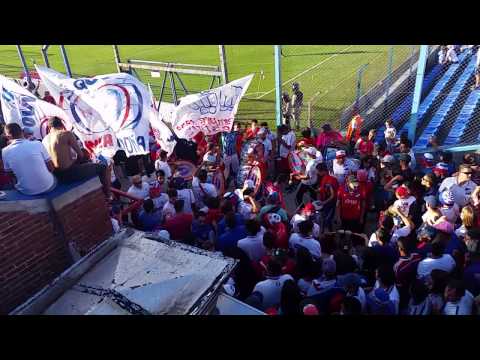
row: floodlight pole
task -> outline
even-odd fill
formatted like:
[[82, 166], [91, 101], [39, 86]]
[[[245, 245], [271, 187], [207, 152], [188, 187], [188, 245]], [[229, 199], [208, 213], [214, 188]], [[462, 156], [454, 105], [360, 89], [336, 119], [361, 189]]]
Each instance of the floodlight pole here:
[[26, 75], [29, 88], [32, 86], [32, 83], [30, 75], [27, 64], [26, 63], [24, 55], [20, 45], [16, 45], [18, 53], [19, 56], [22, 64], [22, 66]]
[[46, 67], [49, 68], [50, 68], [49, 59], [48, 61], [48, 56], [47, 52], [50, 45], [43, 45], [41, 51], [44, 62]]
[[274, 45], [274, 51], [275, 73], [275, 95], [276, 103], [275, 101], [276, 125], [278, 126], [282, 125], [281, 97], [282, 90], [281, 73], [281, 45]]
[[70, 65], [69, 63], [67, 54], [64, 45], [60, 45], [61, 52], [67, 75], [67, 76], [71, 78], [72, 76]]
[[423, 83], [426, 64], [427, 60], [428, 50], [428, 45], [421, 45], [420, 50], [417, 71], [415, 86], [414, 91], [411, 111], [411, 115], [409, 120], [408, 133], [408, 137], [413, 144], [415, 140], [415, 133], [417, 125], [418, 119], [418, 112], [420, 104]]
[[225, 46], [223, 45], [219, 45], [220, 63], [221, 70], [222, 76], [222, 80], [224, 85], [228, 83], [228, 74], [226, 60]]
[[119, 72], [120, 74], [121, 70], [119, 64], [121, 62], [118, 47], [118, 45], [112, 45], [114, 53], [115, 63], [116, 61], [117, 72]]

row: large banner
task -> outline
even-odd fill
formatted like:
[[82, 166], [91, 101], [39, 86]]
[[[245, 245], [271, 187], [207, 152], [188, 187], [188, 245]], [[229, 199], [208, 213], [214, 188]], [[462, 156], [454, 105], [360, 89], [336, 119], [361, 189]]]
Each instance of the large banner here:
[[57, 117], [61, 119], [68, 130], [72, 130], [72, 125], [66, 113], [60, 107], [39, 99], [26, 89], [14, 81], [0, 75], [0, 102], [5, 123], [17, 123], [23, 128], [28, 127], [32, 129], [35, 137], [42, 140], [48, 132], [48, 120], [53, 117]]
[[76, 134], [81, 140], [88, 151], [110, 157], [119, 149], [124, 150], [127, 156], [146, 154], [149, 152], [149, 137], [150, 119], [154, 116], [151, 97], [145, 85], [131, 75], [124, 73], [107, 74], [88, 78], [70, 78], [49, 68], [35, 66], [44, 84], [61, 108], [67, 113], [71, 120]]
[[189, 95], [180, 99], [180, 103], [176, 108], [173, 114], [172, 127], [177, 136], [181, 138], [190, 139], [194, 137], [200, 131], [207, 135], [212, 135], [221, 132], [227, 132], [231, 131], [235, 115], [237, 111], [240, 100], [246, 92], [254, 75], [252, 74], [240, 79], [239, 79], [217, 88], [205, 91], [199, 94], [195, 94]]

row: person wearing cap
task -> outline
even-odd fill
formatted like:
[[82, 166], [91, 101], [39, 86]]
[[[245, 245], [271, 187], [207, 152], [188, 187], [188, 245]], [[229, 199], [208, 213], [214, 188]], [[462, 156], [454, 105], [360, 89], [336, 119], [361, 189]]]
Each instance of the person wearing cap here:
[[455, 203], [453, 195], [451, 191], [447, 190], [440, 194], [440, 201], [442, 205], [439, 210], [446, 220], [455, 225], [460, 214], [460, 210], [459, 206]]
[[349, 165], [346, 160], [346, 152], [343, 150], [337, 150], [336, 153], [335, 159], [333, 161], [333, 166], [332, 175], [336, 178], [341, 186], [344, 182], [346, 177], [351, 174], [351, 168], [350, 170]]
[[331, 146], [334, 147], [341, 146], [346, 144], [341, 133], [333, 129], [332, 129], [331, 125], [327, 123], [322, 126], [322, 131], [317, 137], [316, 142], [316, 146], [322, 153], [327, 147]]
[[316, 168], [318, 162], [316, 158], [317, 151], [315, 147], [310, 147], [305, 151], [309, 159], [306, 165], [305, 174], [299, 174], [295, 177], [301, 182], [296, 195], [296, 205], [298, 206], [303, 203], [303, 198], [305, 193], [308, 192], [310, 195], [311, 201], [315, 201], [317, 197], [316, 187], [318, 182], [318, 176]]
[[471, 200], [471, 195], [477, 186], [471, 179], [473, 172], [470, 165], [465, 164], [461, 164], [458, 170], [458, 174], [455, 176], [449, 177], [443, 180], [439, 188], [439, 193], [441, 193], [448, 189], [452, 192], [455, 203], [461, 207], [467, 205]]
[[397, 199], [394, 203], [393, 206], [398, 209], [404, 214], [407, 216], [409, 216], [412, 205], [416, 200], [414, 196], [411, 195], [409, 190], [406, 186], [402, 185], [396, 189], [395, 194]]
[[340, 187], [338, 191], [338, 198], [336, 207], [337, 211], [336, 218], [342, 223], [342, 229], [351, 231], [357, 233], [362, 233], [363, 231], [365, 215], [365, 206], [366, 202], [365, 199], [360, 191], [359, 183], [355, 176], [352, 175], [347, 178], [345, 185]]
[[429, 174], [433, 172], [433, 168], [435, 167], [434, 155], [430, 153], [425, 153], [421, 159], [420, 162], [420, 164], [422, 168], [422, 172], [425, 174]]
[[[290, 221], [291, 228], [293, 233], [299, 233], [299, 224], [304, 221], [309, 220], [314, 220], [315, 206], [311, 203], [307, 203], [301, 210], [300, 212], [293, 215]], [[312, 231], [314, 239], [318, 239], [320, 235], [320, 227], [317, 223], [313, 222], [313, 227]]]

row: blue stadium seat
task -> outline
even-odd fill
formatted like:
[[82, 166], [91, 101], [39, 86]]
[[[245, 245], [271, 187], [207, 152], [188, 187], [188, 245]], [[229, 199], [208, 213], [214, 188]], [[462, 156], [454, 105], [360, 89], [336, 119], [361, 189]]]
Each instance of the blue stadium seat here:
[[435, 135], [444, 123], [448, 116], [448, 115], [460, 98], [461, 94], [467, 89], [467, 85], [473, 74], [475, 67], [476, 57], [471, 57], [469, 62], [444, 100], [416, 142], [415, 147], [425, 147], [428, 143], [429, 136]]
[[476, 108], [480, 105], [480, 91], [476, 90], [471, 92], [464, 105], [461, 111], [457, 117], [443, 145], [453, 145], [459, 143], [464, 132], [471, 120]]
[[[459, 63], [451, 64], [448, 69], [443, 75], [430, 92], [425, 98], [420, 105], [417, 115], [418, 119], [418, 124], [425, 120], [424, 118], [431, 108], [434, 103], [438, 100], [444, 89], [449, 82], [459, 69], [461, 65], [465, 64], [469, 56], [468, 52], [464, 52], [459, 55]], [[397, 132], [400, 134], [403, 132], [408, 131], [408, 122]]]
[[[411, 111], [411, 109], [413, 98], [413, 93], [408, 95], [392, 114], [390, 118], [392, 119], [396, 128], [398, 128], [400, 124], [402, 119], [405, 115]], [[438, 76], [441, 72], [442, 68], [441, 64], [437, 64], [425, 77], [423, 82], [422, 91], [424, 93], [428, 90], [434, 81]], [[377, 131], [375, 142], [379, 143], [384, 140], [384, 135], [385, 127], [383, 124]]]

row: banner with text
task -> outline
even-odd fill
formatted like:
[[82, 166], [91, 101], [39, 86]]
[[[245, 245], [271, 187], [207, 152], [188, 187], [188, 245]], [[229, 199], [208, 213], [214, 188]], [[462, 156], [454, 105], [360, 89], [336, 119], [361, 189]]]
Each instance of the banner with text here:
[[61, 118], [67, 130], [72, 130], [72, 125], [66, 113], [60, 107], [39, 99], [26, 89], [14, 81], [5, 77], [0, 74], [0, 102], [5, 123], [17, 123], [23, 128], [27, 127], [31, 129], [35, 138], [39, 139], [43, 139], [48, 132], [48, 120], [53, 117]]
[[246, 92], [254, 75], [252, 74], [240, 79], [239, 79], [217, 88], [205, 91], [201, 93], [188, 95], [180, 99], [180, 103], [176, 108], [173, 114], [172, 127], [177, 136], [181, 138], [190, 139], [194, 137], [197, 133], [201, 131], [206, 135], [212, 135], [221, 132], [227, 132], [231, 131], [234, 119], [236, 113], [241, 99]]
[[145, 85], [131, 75], [124, 73], [101, 75], [89, 78], [70, 78], [49, 68], [35, 66], [45, 86], [50, 92], [59, 106], [67, 113], [71, 120], [76, 134], [81, 140], [88, 151], [110, 157], [119, 149], [124, 150], [127, 156], [148, 154], [150, 120], [153, 115], [152, 100]]

